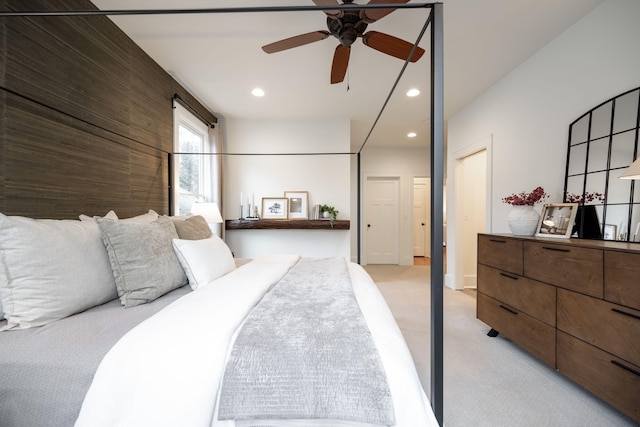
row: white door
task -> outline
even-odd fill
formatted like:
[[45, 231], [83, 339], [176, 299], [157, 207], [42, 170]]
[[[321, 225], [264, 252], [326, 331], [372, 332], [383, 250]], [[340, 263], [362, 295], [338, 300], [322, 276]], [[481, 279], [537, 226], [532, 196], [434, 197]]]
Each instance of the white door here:
[[366, 183], [366, 219], [365, 223], [366, 233], [366, 264], [399, 264], [399, 177], [368, 177]]
[[462, 184], [462, 190], [464, 195], [462, 208], [464, 215], [463, 231], [464, 237], [463, 255], [464, 283], [464, 288], [476, 288], [477, 282], [477, 237], [478, 233], [485, 232], [486, 216], [486, 149], [462, 159], [463, 165], [464, 180]]
[[430, 235], [430, 178], [414, 178], [413, 193], [413, 237], [414, 245], [413, 256], [430, 257], [431, 242]]

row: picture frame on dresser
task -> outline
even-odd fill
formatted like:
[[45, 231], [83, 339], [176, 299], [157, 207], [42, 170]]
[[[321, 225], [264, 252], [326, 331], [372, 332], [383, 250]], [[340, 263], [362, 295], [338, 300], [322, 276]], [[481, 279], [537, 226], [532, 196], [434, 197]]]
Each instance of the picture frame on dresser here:
[[574, 223], [578, 209], [578, 203], [557, 203], [553, 204], [545, 204], [542, 209], [535, 235], [537, 237], [570, 238], [572, 233]]

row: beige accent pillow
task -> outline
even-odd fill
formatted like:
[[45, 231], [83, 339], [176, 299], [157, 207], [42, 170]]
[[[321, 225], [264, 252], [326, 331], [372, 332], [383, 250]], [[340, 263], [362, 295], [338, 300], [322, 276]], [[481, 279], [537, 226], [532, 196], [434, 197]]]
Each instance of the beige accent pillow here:
[[144, 223], [96, 219], [106, 247], [121, 303], [127, 308], [152, 301], [172, 290], [182, 286], [187, 283], [187, 278], [172, 247], [172, 239], [178, 237], [172, 220], [164, 216], [151, 223]]
[[203, 216], [196, 215], [184, 219], [178, 220], [173, 219], [174, 225], [176, 229], [179, 239], [188, 240], [199, 240], [208, 238], [212, 236], [212, 231]]
[[6, 329], [21, 329], [43, 325], [109, 301], [117, 297], [115, 284], [106, 250], [102, 242], [99, 228], [94, 221], [35, 219], [0, 214], [0, 297], [7, 322]]

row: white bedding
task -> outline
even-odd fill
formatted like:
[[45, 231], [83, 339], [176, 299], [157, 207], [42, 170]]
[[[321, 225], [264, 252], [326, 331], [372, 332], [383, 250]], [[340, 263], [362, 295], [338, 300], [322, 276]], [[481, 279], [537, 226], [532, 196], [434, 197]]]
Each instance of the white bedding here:
[[[218, 421], [216, 415], [216, 401], [227, 355], [231, 347], [234, 335], [246, 316], [272, 284], [276, 283], [298, 260], [298, 256], [266, 256], [255, 260], [181, 298], [132, 330], [115, 345], [102, 361], [84, 401], [76, 426], [104, 427], [125, 426], [214, 426], [231, 427], [236, 424], [232, 421]], [[359, 265], [351, 263], [349, 269], [356, 297], [370, 329], [386, 371], [398, 426], [438, 426], [418, 378], [413, 361], [403, 338], [384, 300], [369, 276]], [[319, 425], [316, 419], [305, 422], [272, 423], [271, 425]], [[328, 421], [323, 425], [363, 425], [356, 423], [340, 423]]]

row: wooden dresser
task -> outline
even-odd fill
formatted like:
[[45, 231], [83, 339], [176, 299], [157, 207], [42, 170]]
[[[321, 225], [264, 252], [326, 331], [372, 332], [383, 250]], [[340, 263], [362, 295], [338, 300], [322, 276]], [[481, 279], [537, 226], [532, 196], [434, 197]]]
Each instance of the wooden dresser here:
[[577, 239], [562, 239], [518, 237], [510, 235], [480, 234], [478, 238], [477, 305], [477, 317], [491, 327], [490, 336], [502, 334], [535, 356], [640, 423], [640, 244]]

